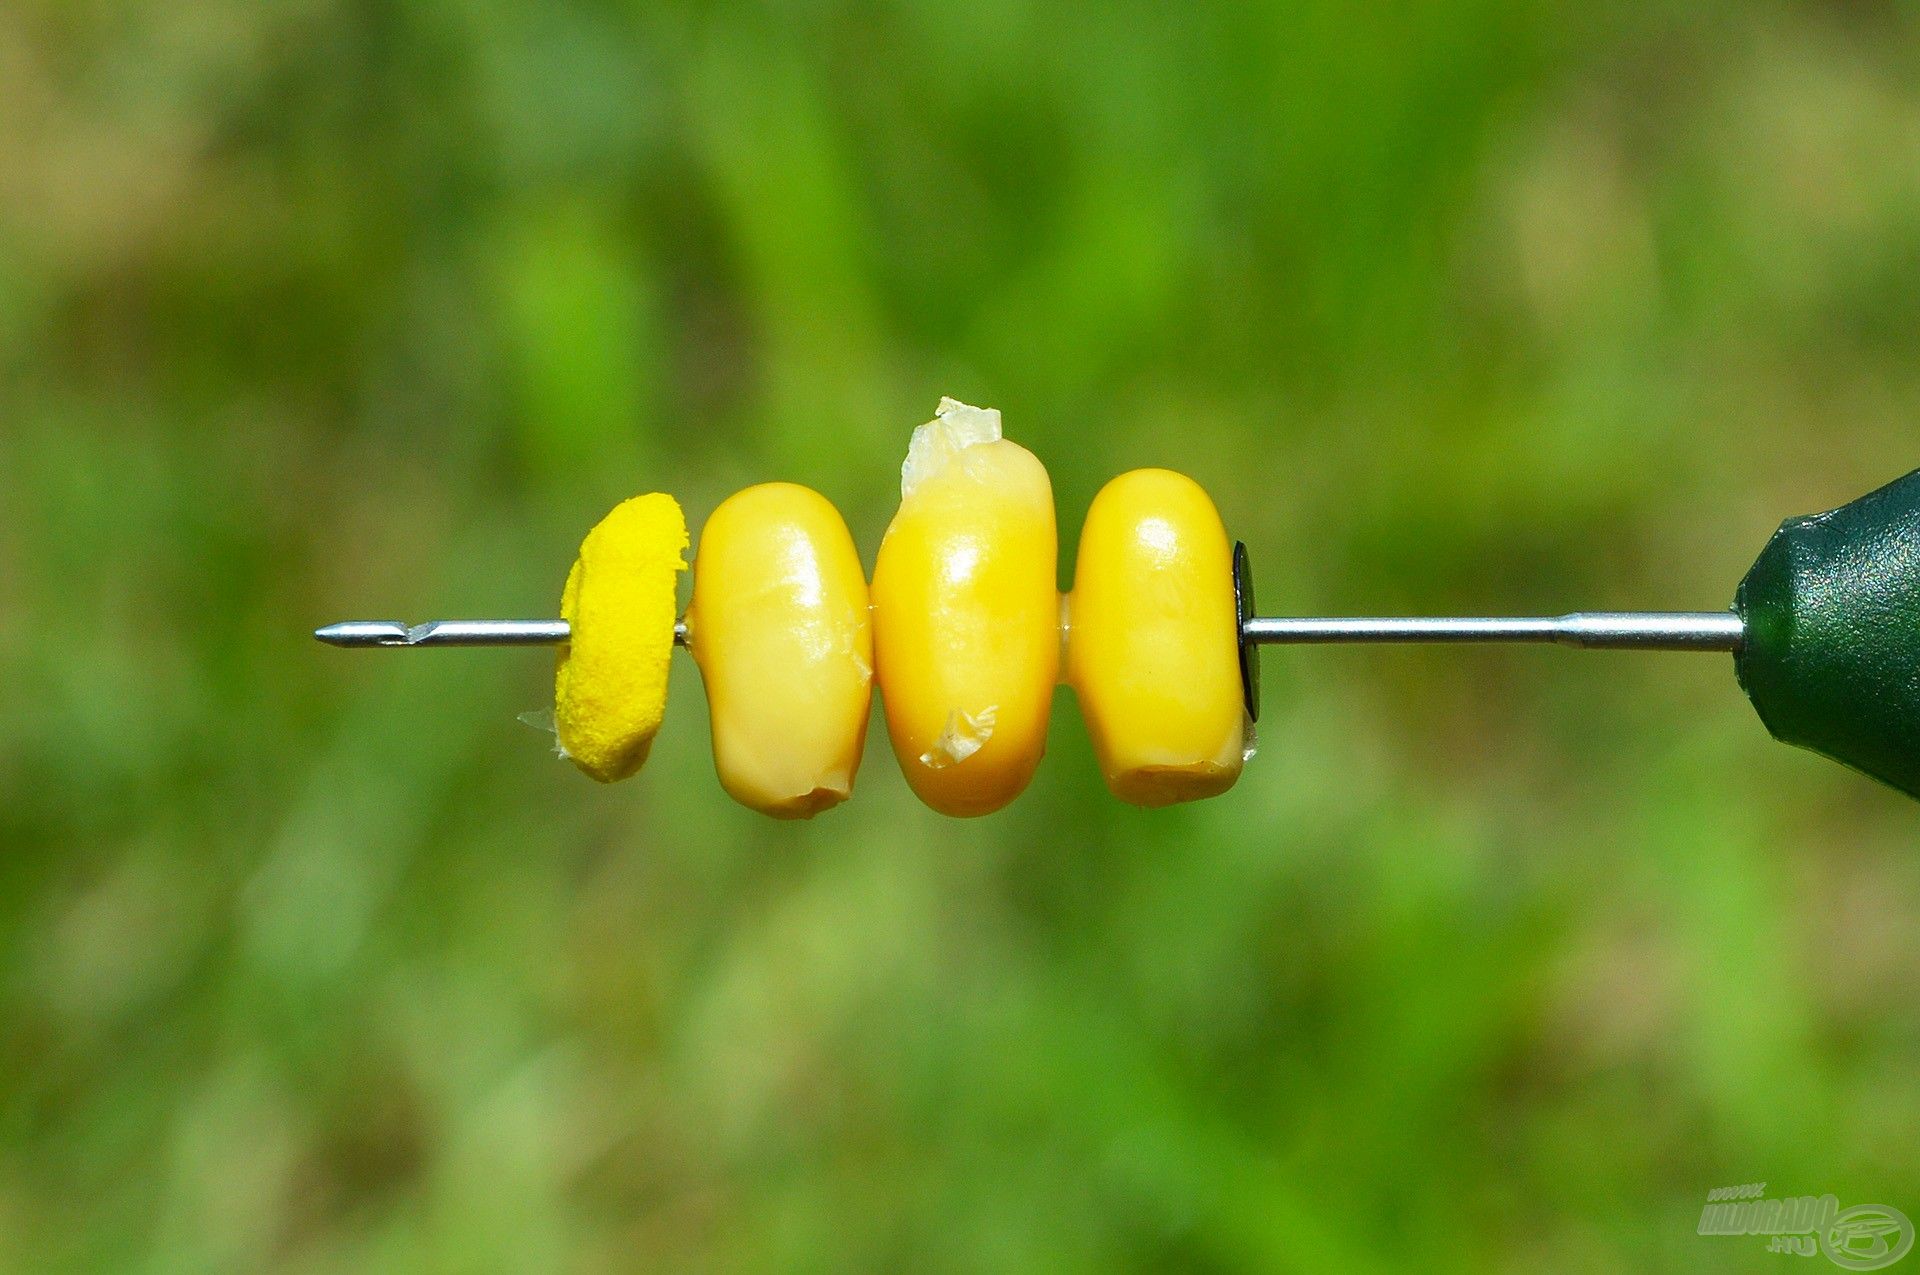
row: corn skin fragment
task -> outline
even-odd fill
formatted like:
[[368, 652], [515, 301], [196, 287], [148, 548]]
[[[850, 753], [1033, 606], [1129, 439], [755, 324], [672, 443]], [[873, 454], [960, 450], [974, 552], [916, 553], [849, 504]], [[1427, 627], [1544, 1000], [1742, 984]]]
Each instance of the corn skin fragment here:
[[850, 534], [835, 507], [811, 488], [771, 482], [742, 490], [721, 504], [704, 526], [696, 557], [692, 605], [687, 616], [690, 649], [706, 685], [716, 771], [725, 790], [743, 805], [778, 818], [807, 818], [848, 798], [859, 766], [870, 713], [873, 652], [866, 578]]
[[671, 495], [652, 493], [623, 501], [587, 534], [565, 584], [560, 613], [571, 625], [571, 639], [559, 652], [556, 676], [555, 719], [560, 749], [582, 772], [603, 783], [629, 777], [643, 764], [664, 716], [676, 613], [676, 578], [686, 567], [683, 555], [689, 544], [683, 512]]
[[1245, 721], [1230, 543], [1214, 504], [1197, 482], [1172, 471], [1145, 468], [1120, 475], [1098, 492], [1083, 528], [1067, 613], [1066, 667], [1108, 787], [1125, 802], [1152, 807], [1217, 795], [1232, 786], [1242, 770]]
[[1000, 415], [943, 398], [935, 420], [916, 429], [902, 473], [902, 502], [880, 546], [872, 586], [876, 667], [894, 753], [910, 786], [932, 809], [954, 816], [982, 815], [1001, 808], [1026, 788], [1043, 754], [1059, 658], [1059, 600], [1054, 576], [1057, 548], [1052, 490], [1045, 469], [1029, 451], [1001, 437]]

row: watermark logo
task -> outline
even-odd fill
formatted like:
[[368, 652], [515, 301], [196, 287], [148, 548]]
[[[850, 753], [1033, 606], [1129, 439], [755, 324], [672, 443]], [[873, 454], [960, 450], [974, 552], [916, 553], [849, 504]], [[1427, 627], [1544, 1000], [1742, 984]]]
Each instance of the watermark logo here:
[[1767, 1251], [1808, 1256], [1822, 1254], [1838, 1267], [1850, 1271], [1877, 1271], [1893, 1265], [1907, 1255], [1916, 1241], [1913, 1222], [1899, 1209], [1877, 1204], [1861, 1204], [1842, 1210], [1835, 1195], [1766, 1198], [1766, 1183], [1753, 1183], [1710, 1190], [1697, 1230], [1701, 1236], [1752, 1236], [1768, 1238]]

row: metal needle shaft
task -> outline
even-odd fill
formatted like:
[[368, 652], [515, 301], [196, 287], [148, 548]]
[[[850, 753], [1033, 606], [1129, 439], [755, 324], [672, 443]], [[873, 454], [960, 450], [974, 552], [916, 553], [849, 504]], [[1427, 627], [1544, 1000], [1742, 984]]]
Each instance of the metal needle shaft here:
[[[1553, 617], [1249, 617], [1242, 626], [1242, 639], [1249, 644], [1411, 643], [1553, 643], [1588, 648], [1712, 651], [1738, 651], [1744, 639], [1744, 622], [1733, 612], [1582, 612]], [[557, 619], [528, 620], [437, 620], [411, 626], [399, 621], [346, 621], [316, 629], [314, 636], [322, 642], [341, 647], [516, 646], [562, 644], [570, 638], [568, 622]], [[676, 624], [675, 642], [685, 644], [685, 624]]]
[[1744, 641], [1744, 623], [1736, 613], [1729, 612], [1582, 612], [1550, 617], [1446, 617], [1248, 618], [1242, 628], [1243, 641], [1258, 644], [1375, 643], [1554, 643], [1584, 648], [1713, 651], [1738, 651]]
[[344, 647], [505, 646], [561, 644], [569, 639], [569, 625], [565, 620], [437, 620], [411, 626], [401, 621], [346, 621], [316, 629], [314, 636], [324, 643]]
[[[534, 619], [524, 620], [434, 620], [412, 626], [400, 621], [344, 621], [316, 629], [313, 636], [323, 643], [344, 648], [399, 647], [547, 646], [564, 644], [570, 637], [570, 624], [564, 619]], [[687, 636], [684, 622], [675, 623], [674, 642], [684, 645]]]

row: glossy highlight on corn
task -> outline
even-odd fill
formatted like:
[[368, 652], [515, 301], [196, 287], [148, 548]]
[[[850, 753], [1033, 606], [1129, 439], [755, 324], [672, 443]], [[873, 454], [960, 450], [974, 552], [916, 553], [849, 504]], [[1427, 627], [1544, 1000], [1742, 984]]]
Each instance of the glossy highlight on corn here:
[[706, 684], [715, 768], [725, 791], [746, 806], [778, 818], [807, 818], [848, 798], [859, 766], [870, 712], [873, 653], [867, 582], [850, 534], [835, 507], [815, 491], [791, 483], [767, 483], [740, 491], [717, 507], [702, 531], [696, 558], [692, 604], [687, 615], [688, 645]]

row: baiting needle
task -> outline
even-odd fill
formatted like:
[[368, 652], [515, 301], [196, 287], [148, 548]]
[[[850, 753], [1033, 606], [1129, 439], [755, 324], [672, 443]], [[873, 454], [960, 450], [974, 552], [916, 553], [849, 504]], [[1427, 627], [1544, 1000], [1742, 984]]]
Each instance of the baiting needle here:
[[[1545, 617], [1264, 617], [1254, 615], [1251, 565], [1245, 544], [1235, 543], [1232, 566], [1243, 674], [1250, 712], [1257, 712], [1257, 669], [1253, 648], [1263, 645], [1363, 643], [1552, 643], [1585, 648], [1739, 652], [1745, 639], [1745, 623], [1736, 612], [1581, 612]], [[557, 619], [438, 620], [412, 625], [399, 621], [345, 621], [316, 629], [314, 636], [322, 642], [341, 647], [549, 646], [565, 644], [571, 635], [567, 620]], [[675, 644], [686, 645], [687, 627], [683, 620], [675, 625]]]
[[[1241, 626], [1242, 641], [1254, 645], [1373, 643], [1554, 643], [1581, 648], [1737, 652], [1743, 641], [1744, 625], [1737, 613], [1726, 612], [1581, 612], [1549, 617], [1249, 617]], [[548, 646], [566, 644], [571, 633], [564, 619], [461, 619], [430, 621], [413, 625], [394, 620], [338, 622], [314, 630], [320, 642], [342, 648]], [[685, 645], [685, 625], [676, 624], [675, 642]]]
[[[1744, 645], [1745, 623], [1737, 612], [1580, 612], [1548, 617], [1265, 617], [1255, 616], [1250, 559], [1244, 544], [1235, 543], [1232, 561], [1233, 583], [1249, 711], [1257, 712], [1257, 672], [1252, 649], [1260, 645], [1382, 643], [1552, 643], [1584, 648], [1737, 652]], [[552, 646], [565, 644], [570, 636], [569, 622], [558, 619], [435, 620], [413, 625], [394, 620], [340, 622], [314, 630], [318, 641], [340, 647]], [[675, 623], [674, 643], [687, 645], [686, 623]]]
[[[1745, 641], [1746, 625], [1737, 612], [1582, 612], [1546, 617], [1264, 617], [1254, 615], [1251, 567], [1245, 544], [1235, 543], [1232, 564], [1243, 702], [1250, 719], [1259, 718], [1259, 646], [1284, 644], [1553, 643], [1583, 648], [1739, 652]], [[314, 636], [323, 643], [343, 647], [553, 646], [568, 643], [571, 629], [566, 619], [441, 619], [412, 625], [399, 621], [345, 621], [316, 629]], [[687, 645], [687, 624], [679, 620], [674, 629], [675, 644]]]
[[[1552, 643], [1582, 648], [1720, 652], [1734, 654], [1738, 681], [1775, 737], [1831, 757], [1920, 798], [1920, 548], [1920, 470], [1834, 510], [1785, 521], [1766, 545], [1726, 611], [1640, 612], [1597, 611], [1533, 617], [1272, 617], [1256, 615], [1245, 546], [1235, 545], [1232, 565], [1242, 688], [1248, 716], [1258, 716], [1258, 653], [1264, 645], [1371, 643]], [[348, 621], [316, 630], [319, 641], [345, 647], [558, 645], [569, 641], [569, 625], [561, 619], [532, 620], [446, 620], [411, 626], [397, 621]], [[678, 624], [674, 641], [686, 644], [685, 625]]]

